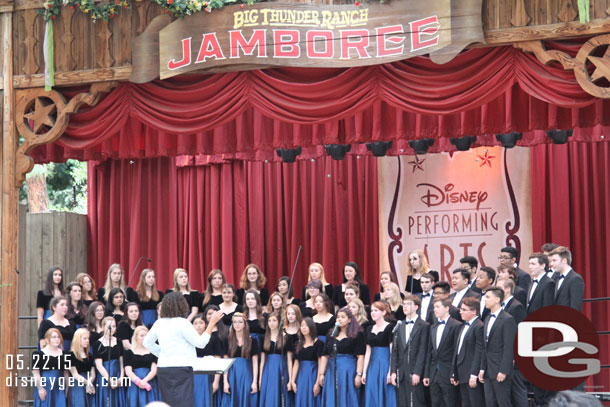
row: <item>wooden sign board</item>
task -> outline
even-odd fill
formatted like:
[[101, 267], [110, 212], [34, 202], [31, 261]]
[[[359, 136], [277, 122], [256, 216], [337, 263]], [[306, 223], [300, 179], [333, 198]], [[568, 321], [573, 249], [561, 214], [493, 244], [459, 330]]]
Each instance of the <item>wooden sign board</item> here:
[[[370, 3], [355, 5], [315, 5], [300, 3], [257, 3], [251, 6], [232, 6], [206, 13], [198, 13], [170, 23], [157, 33], [148, 33], [149, 39], [142, 38], [134, 50], [134, 73], [131, 81], [140, 82], [154, 79], [137, 74], [139, 67], [159, 66], [159, 77], [163, 79], [189, 72], [218, 72], [280, 66], [315, 67], [347, 67], [380, 64], [426, 54], [437, 57], [436, 62], [447, 62], [472, 42], [484, 42], [481, 21], [482, 0], [428, 0], [421, 2], [409, 0], [391, 0], [385, 3]], [[158, 39], [159, 45], [159, 60], [145, 60], [155, 56], [148, 52], [143, 59], [141, 52], [136, 59], [135, 49]]]

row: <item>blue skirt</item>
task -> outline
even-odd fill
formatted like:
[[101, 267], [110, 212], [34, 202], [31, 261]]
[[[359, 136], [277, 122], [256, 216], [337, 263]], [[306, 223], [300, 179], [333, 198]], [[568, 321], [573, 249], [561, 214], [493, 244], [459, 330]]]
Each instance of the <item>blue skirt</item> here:
[[[359, 405], [359, 389], [356, 389], [354, 382], [357, 365], [357, 361], [356, 356], [344, 354], [337, 354], [337, 386], [338, 390], [337, 399], [338, 405], [343, 406], [355, 406]], [[323, 404], [326, 407], [336, 407], [334, 399], [335, 390], [334, 379], [334, 358], [330, 356], [325, 375], [324, 386], [322, 394]]]
[[321, 394], [315, 397], [313, 395], [313, 388], [317, 379], [318, 371], [318, 365], [316, 361], [299, 361], [299, 368], [296, 380], [295, 382], [297, 387], [295, 398], [295, 407], [321, 407]]
[[210, 378], [214, 379], [214, 375], [200, 374], [194, 374], [194, 407], [209, 407], [210, 399]]
[[326, 342], [326, 336], [318, 336], [318, 339], [324, 343]]
[[[75, 384], [69, 389], [68, 398], [68, 407], [96, 407], [95, 400], [95, 394], [87, 394], [85, 385], [80, 385], [75, 380]], [[88, 375], [83, 375], [84, 377], [88, 377]]]
[[38, 388], [34, 386], [34, 407], [66, 407], [66, 396], [65, 389], [60, 387], [59, 377], [63, 381], [64, 374], [58, 370], [41, 370], [40, 373], [44, 381], [43, 383], [46, 391], [46, 396], [44, 401], [41, 400], [38, 393]]
[[157, 319], [158, 315], [156, 310], [148, 309], [147, 310], [143, 310], [141, 313], [142, 321], [143, 325], [150, 329], [151, 327]]
[[228, 373], [228, 380], [230, 387], [230, 394], [224, 393], [223, 402], [223, 407], [257, 407], [258, 399], [258, 393], [251, 394], [251, 387], [253, 379], [252, 370], [252, 365], [250, 360], [238, 356]]
[[[132, 407], [145, 407], [148, 403], [161, 400], [160, 393], [156, 377], [149, 382], [151, 388], [150, 392], [145, 389], [140, 389], [133, 381], [127, 389], [127, 406]], [[141, 379], [147, 376], [150, 372], [150, 368], [134, 368], [134, 374]]]
[[282, 363], [282, 355], [276, 354], [268, 354], [266, 357], [265, 364], [261, 380], [260, 399], [264, 400], [265, 406], [273, 407], [274, 406], [281, 407], [281, 400], [280, 389], [282, 388], [281, 381], [280, 372], [282, 372], [284, 379], [284, 384], [283, 388], [284, 398], [287, 407], [292, 407], [294, 404], [292, 394], [288, 395], [287, 386], [289, 378], [287, 365], [285, 359]]
[[368, 407], [379, 407], [392, 406], [396, 405], [396, 398], [395, 387], [386, 383], [390, 365], [390, 354], [389, 347], [371, 347], [371, 352], [367, 374], [367, 382], [364, 388], [364, 405]]
[[[112, 389], [109, 382], [102, 377], [98, 370], [96, 373], [96, 398], [97, 406], [107, 406], [107, 397], [109, 397], [111, 406], [116, 407], [126, 407], [126, 396], [124, 387], [117, 387], [116, 389]], [[120, 359], [115, 360], [105, 361], [103, 363], [104, 368], [108, 371], [110, 377], [120, 377]]]

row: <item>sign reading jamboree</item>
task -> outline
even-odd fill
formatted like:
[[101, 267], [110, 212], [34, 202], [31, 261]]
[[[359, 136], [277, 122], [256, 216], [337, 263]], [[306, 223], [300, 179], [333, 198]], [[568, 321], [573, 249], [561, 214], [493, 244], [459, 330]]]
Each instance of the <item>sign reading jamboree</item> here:
[[429, 0], [422, 2], [403, 0], [391, 0], [385, 3], [372, 2], [364, 4], [328, 5], [265, 2], [243, 7], [232, 6], [206, 13], [198, 13], [170, 23], [168, 18], [162, 22], [153, 22], [146, 33], [137, 38], [134, 47], [134, 83], [150, 79], [151, 71], [144, 78], [139, 71], [153, 70], [149, 67], [158, 65], [160, 70], [156, 74], [162, 79], [192, 71], [209, 72], [254, 69], [277, 66], [346, 67], [379, 64], [427, 54], [437, 63], [446, 63], [471, 43], [484, 42], [481, 23], [481, 0]]

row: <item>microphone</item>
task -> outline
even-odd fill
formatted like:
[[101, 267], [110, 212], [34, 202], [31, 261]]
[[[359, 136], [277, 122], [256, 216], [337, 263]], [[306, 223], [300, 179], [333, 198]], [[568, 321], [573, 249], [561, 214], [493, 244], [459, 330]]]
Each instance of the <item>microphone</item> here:
[[395, 327], [393, 329], [392, 333], [395, 334], [399, 329], [399, 327], [401, 327], [403, 323], [403, 321], [399, 320]]
[[[132, 280], [135, 275], [139, 265], [142, 260], [146, 260], [149, 263], [153, 262], [152, 261], [152, 259], [145, 256], [141, 256], [138, 260], [134, 269], [132, 272], [131, 276], [129, 278], [126, 288], [129, 287]], [[126, 301], [128, 300], [126, 299], [125, 299]]]
[[339, 332], [340, 328], [340, 326], [339, 322], [336, 322], [333, 330], [330, 337], [335, 338]]

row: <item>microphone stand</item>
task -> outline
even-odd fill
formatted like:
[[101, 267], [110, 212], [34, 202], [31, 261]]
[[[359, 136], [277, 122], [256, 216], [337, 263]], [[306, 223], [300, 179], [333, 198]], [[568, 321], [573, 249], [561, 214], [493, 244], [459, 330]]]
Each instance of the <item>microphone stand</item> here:
[[[286, 399], [287, 392], [285, 380], [283, 372], [283, 368], [286, 345], [285, 340], [282, 347], [280, 369], [280, 387], [281, 407], [286, 407]], [[287, 295], [288, 296], [291, 291], [294, 276], [302, 248], [300, 244], [298, 250], [289, 284]], [[279, 342], [283, 327], [283, 318], [280, 317], [279, 329], [278, 336], [278, 342]], [[285, 306], [287, 306], [286, 302], [288, 298], [284, 298]]]
[[[149, 258], [144, 256], [141, 256], [138, 260], [134, 269], [131, 274], [131, 275], [128, 280], [127, 285], [125, 289], [127, 292], [127, 288], [129, 287], [132, 280], [135, 275], [140, 263], [142, 260], [146, 260], [149, 264], [153, 260]], [[126, 297], [126, 302], [128, 302], [128, 300]], [[124, 294], [127, 296], [127, 293]]]
[[338, 394], [338, 390], [337, 369], [337, 341], [336, 337], [337, 336], [333, 337], [333, 356], [334, 364], [333, 368], [334, 372], [334, 407], [338, 406], [337, 402]]
[[[400, 400], [400, 363], [398, 363], [398, 359], [397, 357], [396, 372], [396, 384], [397, 382], [396, 391], [396, 399], [397, 407], [401, 407]], [[402, 327], [401, 321], [398, 321], [397, 326], [394, 332], [393, 345], [394, 343], [395, 351], [397, 352], [397, 356], [400, 357], [400, 353], [397, 347], [399, 345], [398, 336], [401, 325]]]

